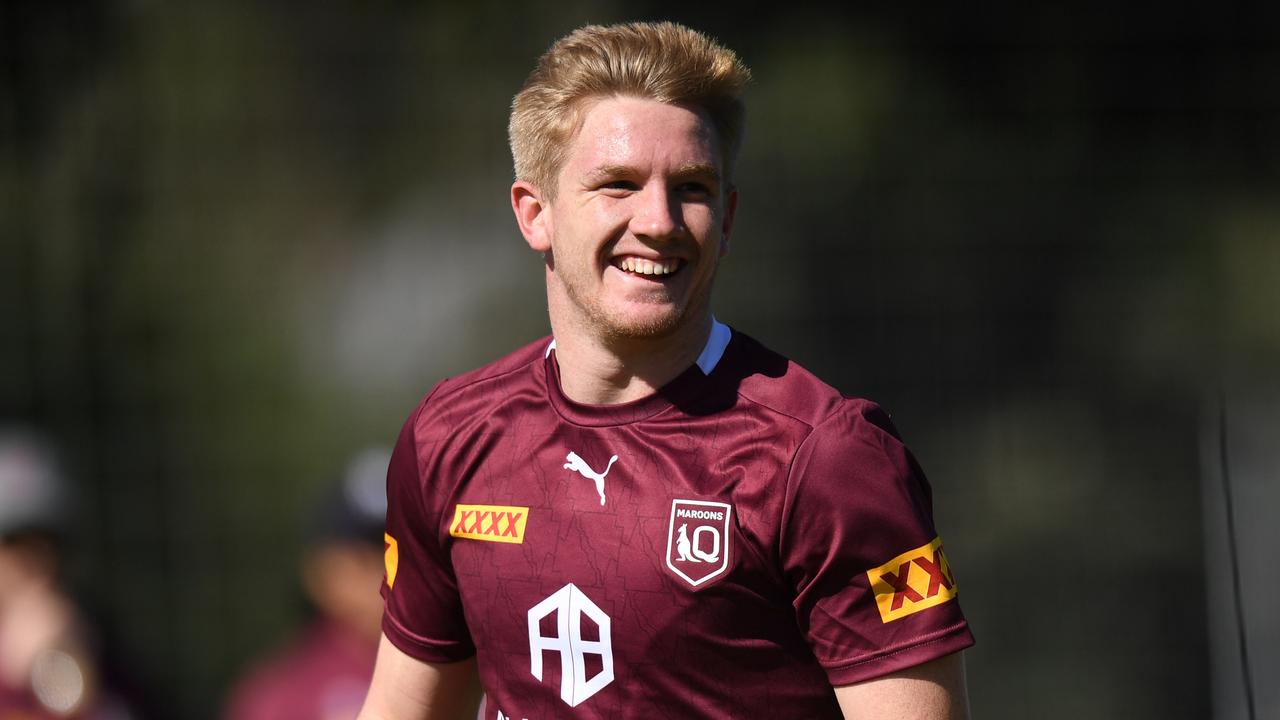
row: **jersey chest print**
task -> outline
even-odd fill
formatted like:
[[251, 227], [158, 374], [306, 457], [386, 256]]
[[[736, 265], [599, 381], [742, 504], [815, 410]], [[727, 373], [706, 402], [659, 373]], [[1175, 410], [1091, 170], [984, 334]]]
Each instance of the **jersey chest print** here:
[[[620, 447], [618, 453], [599, 450], [606, 444], [595, 442], [575, 450], [552, 444], [538, 453], [537, 461], [523, 466], [542, 468], [517, 485], [523, 490], [502, 498], [516, 504], [498, 504], [479, 494], [463, 493], [468, 502], [456, 502], [450, 515], [449, 535], [464, 544], [454, 552], [484, 554], [490, 567], [501, 568], [502, 580], [481, 582], [484, 586], [538, 582], [540, 587], [555, 585], [554, 591], [525, 597], [520, 625], [527, 637], [527, 658], [520, 664], [525, 673], [570, 708], [581, 706], [627, 673], [624, 654], [615, 653], [616, 643], [636, 639], [618, 637], [618, 628], [606, 607], [613, 607], [600, 592], [601, 583], [586, 571], [593, 562], [607, 566], [605, 556], [633, 558], [616, 560], [620, 580], [656, 588], [669, 598], [696, 591], [729, 574], [736, 550], [732, 535], [733, 509], [730, 503], [691, 497], [669, 497], [667, 482], [646, 481], [629, 472], [628, 449]], [[526, 548], [503, 549], [499, 544], [532, 546], [539, 555], [552, 547], [560, 570], [535, 573], [516, 563], [506, 564], [496, 553], [522, 553]], [[482, 633], [499, 624], [510, 626], [510, 618], [488, 616]], [[616, 534], [617, 527], [643, 527], [644, 537]], [[655, 634], [678, 635], [680, 626], [652, 629]], [[546, 470], [548, 455], [560, 467]], [[580, 539], [575, 533], [578, 526], [585, 526]], [[637, 551], [648, 555], [635, 563]], [[584, 494], [599, 503], [582, 501]], [[637, 516], [646, 516], [655, 521], [643, 522]]]

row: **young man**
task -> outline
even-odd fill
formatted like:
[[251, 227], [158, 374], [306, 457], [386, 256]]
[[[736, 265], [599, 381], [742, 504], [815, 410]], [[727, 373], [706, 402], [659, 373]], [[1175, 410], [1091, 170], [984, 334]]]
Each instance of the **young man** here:
[[511, 202], [525, 241], [544, 256], [552, 339], [544, 339], [480, 370], [443, 382], [419, 405], [402, 430], [389, 470], [384, 635], [363, 719], [461, 717], [473, 712], [476, 674], [484, 692], [483, 718], [967, 718], [961, 651], [972, 642], [931, 516], [929, 485], [887, 418], [873, 403], [844, 397], [809, 373], [713, 319], [709, 300], [719, 260], [727, 253], [738, 197], [730, 178], [742, 128], [741, 92], [749, 73], [734, 54], [690, 29], [666, 23], [582, 28], [558, 42], [543, 57], [514, 102], [510, 130], [516, 173]]

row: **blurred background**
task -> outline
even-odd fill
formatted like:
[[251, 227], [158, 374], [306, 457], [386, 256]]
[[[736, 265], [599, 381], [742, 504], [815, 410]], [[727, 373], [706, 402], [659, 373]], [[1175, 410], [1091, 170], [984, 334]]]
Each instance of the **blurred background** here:
[[[540, 260], [526, 249], [510, 215], [506, 111], [535, 58], [557, 37], [585, 22], [673, 18], [708, 32], [738, 51], [754, 70], [734, 248], [718, 282], [717, 316], [798, 360], [845, 391], [882, 402], [931, 476], [940, 525], [979, 644], [967, 654], [975, 718], [1245, 718], [1244, 683], [1252, 677], [1258, 717], [1280, 717], [1276, 564], [1274, 560], [1280, 433], [1280, 6], [1270, 3], [1086, 4], [1068, 8], [1009, 2], [907, 10], [625, 2], [497, 3], [162, 3], [3, 2], [0, 26], [0, 420], [38, 428], [56, 443], [80, 495], [67, 577], [154, 717], [216, 718], [244, 667], [297, 632], [305, 614], [297, 568], [312, 508], [360, 447], [389, 443], [418, 399], [436, 383], [547, 333]], [[1237, 525], [1228, 534], [1223, 478], [1234, 482]], [[1241, 669], [1238, 617], [1244, 616], [1251, 675]]]

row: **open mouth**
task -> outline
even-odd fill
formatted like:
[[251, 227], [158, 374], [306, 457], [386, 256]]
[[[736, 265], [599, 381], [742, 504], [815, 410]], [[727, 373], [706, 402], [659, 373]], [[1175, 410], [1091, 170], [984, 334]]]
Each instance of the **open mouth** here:
[[676, 258], [671, 258], [656, 260], [628, 256], [613, 259], [612, 265], [627, 274], [657, 279], [675, 274], [683, 265], [683, 260]]

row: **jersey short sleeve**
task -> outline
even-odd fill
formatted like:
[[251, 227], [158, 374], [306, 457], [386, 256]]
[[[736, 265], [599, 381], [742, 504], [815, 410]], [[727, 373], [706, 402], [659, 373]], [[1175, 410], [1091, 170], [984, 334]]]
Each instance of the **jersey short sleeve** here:
[[794, 606], [798, 625], [834, 686], [858, 682], [914, 666], [967, 647], [974, 642], [956, 598], [956, 583], [933, 523], [930, 488], [920, 467], [901, 441], [887, 415], [875, 403], [850, 399], [810, 432], [798, 451], [789, 474], [780, 545], [782, 569], [795, 590]]
[[421, 416], [429, 411], [429, 397], [406, 422], [398, 438], [388, 469], [386, 534], [384, 538], [386, 570], [382, 591], [384, 601], [383, 632], [396, 647], [417, 659], [429, 662], [452, 662], [472, 656], [475, 652], [463, 613], [458, 587], [447, 548], [443, 546], [437, 509], [426, 500], [433, 479], [422, 477], [423, 461], [417, 435]]

